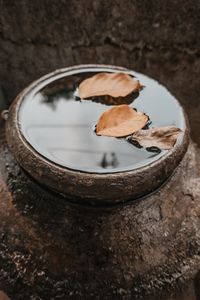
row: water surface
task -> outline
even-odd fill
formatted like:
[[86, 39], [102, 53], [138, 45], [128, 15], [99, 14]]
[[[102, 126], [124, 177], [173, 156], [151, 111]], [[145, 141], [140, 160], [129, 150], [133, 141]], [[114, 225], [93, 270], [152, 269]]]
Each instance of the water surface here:
[[[144, 149], [140, 149], [130, 144], [123, 138], [117, 138], [97, 136], [94, 131], [94, 127], [101, 114], [110, 107], [90, 100], [76, 101], [74, 93], [79, 83], [84, 79], [102, 71], [107, 72], [114, 71], [106, 68], [84, 68], [81, 70], [76, 70], [63, 74], [55, 75], [55, 77], [45, 81], [39, 86], [34, 87], [25, 98], [21, 106], [19, 116], [19, 123], [23, 134], [29, 143], [36, 151], [49, 160], [61, 166], [80, 171], [102, 173], [108, 173], [131, 170], [140, 167], [144, 166], [158, 159], [166, 153], [166, 150], [158, 154], [149, 152]], [[150, 118], [151, 123], [150, 127], [161, 126], [174, 125], [184, 130], [184, 124], [182, 111], [177, 101], [167, 90], [167, 89], [154, 80], [143, 75], [130, 71], [130, 74], [135, 76], [145, 87], [134, 101], [129, 105], [147, 114]]]

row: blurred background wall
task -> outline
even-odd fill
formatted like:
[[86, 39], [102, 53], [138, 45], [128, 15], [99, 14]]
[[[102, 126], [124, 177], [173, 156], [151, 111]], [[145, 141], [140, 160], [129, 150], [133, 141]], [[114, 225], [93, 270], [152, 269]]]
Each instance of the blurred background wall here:
[[114, 0], [70, 0], [36, 0], [32, 1], [26, 0], [0, 0], [0, 83], [6, 103], [10, 103], [21, 90], [32, 81], [45, 74], [59, 68], [82, 63], [101, 63], [125, 66], [147, 74], [156, 79], [168, 87], [171, 92], [180, 100], [188, 112], [191, 126], [193, 139], [200, 144], [200, 136], [197, 130], [200, 125], [199, 113], [200, 109], [200, 1], [196, 0]]

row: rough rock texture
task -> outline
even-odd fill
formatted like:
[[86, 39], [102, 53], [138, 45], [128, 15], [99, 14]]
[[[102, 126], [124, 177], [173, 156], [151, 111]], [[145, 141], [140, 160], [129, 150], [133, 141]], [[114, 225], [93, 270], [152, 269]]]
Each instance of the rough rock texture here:
[[[5, 142], [4, 131], [1, 125], [0, 168], [0, 265], [0, 289], [5, 290], [12, 299], [64, 299], [122, 299], [182, 299], [181, 292], [184, 288], [191, 289], [188, 300], [197, 299], [194, 291], [199, 292], [197, 272], [200, 268], [200, 175], [199, 169], [200, 153], [192, 143], [183, 162], [169, 182], [159, 191], [137, 203], [105, 210], [78, 206], [70, 206], [66, 201], [46, 191], [25, 175], [12, 158]], [[178, 296], [174, 298], [169, 298], [172, 293], [178, 290]], [[196, 275], [195, 284], [188, 284]]]

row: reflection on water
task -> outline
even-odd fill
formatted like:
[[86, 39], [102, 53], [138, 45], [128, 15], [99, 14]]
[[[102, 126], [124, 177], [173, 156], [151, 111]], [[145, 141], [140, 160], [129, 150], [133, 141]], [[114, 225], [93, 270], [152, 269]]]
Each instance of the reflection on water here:
[[[68, 76], [55, 81], [42, 88], [35, 88], [26, 97], [21, 107], [19, 118], [22, 132], [28, 141], [39, 153], [55, 163], [70, 168], [83, 171], [104, 173], [107, 172], [114, 172], [133, 169], [147, 164], [157, 159], [165, 153], [165, 151], [156, 154], [148, 152], [144, 149], [139, 149], [122, 138], [100, 137], [95, 134], [94, 127], [99, 117], [108, 107], [100, 103], [88, 100], [78, 101], [75, 99], [74, 92], [78, 84], [82, 79], [93, 75], [98, 70], [92, 69], [85, 69], [85, 72]], [[183, 125], [183, 119], [182, 112], [174, 98], [166, 89], [155, 81], [143, 75], [135, 73], [136, 76], [145, 87], [131, 105], [141, 111], [149, 115], [151, 123], [149, 127], [156, 126], [174, 125], [182, 129]], [[72, 71], [75, 73], [79, 71]]]
[[111, 153], [104, 153], [100, 164], [101, 167], [106, 169], [107, 168], [116, 168], [119, 164], [119, 160], [118, 162], [117, 155], [113, 152]]

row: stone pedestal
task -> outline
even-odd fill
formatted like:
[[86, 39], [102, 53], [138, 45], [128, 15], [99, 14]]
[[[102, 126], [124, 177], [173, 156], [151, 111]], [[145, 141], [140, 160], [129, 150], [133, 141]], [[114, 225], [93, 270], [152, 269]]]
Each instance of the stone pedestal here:
[[198, 295], [198, 272], [200, 268], [200, 195], [199, 152], [192, 142], [183, 161], [169, 181], [158, 191], [142, 200], [132, 204], [117, 206], [110, 209], [98, 209], [77, 205], [73, 205], [39, 186], [23, 172], [15, 162], [9, 152], [5, 140], [4, 129], [1, 125], [0, 168], [0, 195], [1, 203], [0, 216], [1, 220], [0, 231], [0, 279], [1, 289], [7, 292], [11, 299], [69, 299], [131, 299], [172, 299], [170, 295], [178, 290], [178, 295], [175, 299], [179, 300], [181, 292], [185, 287], [191, 287], [190, 296], [192, 300]]

